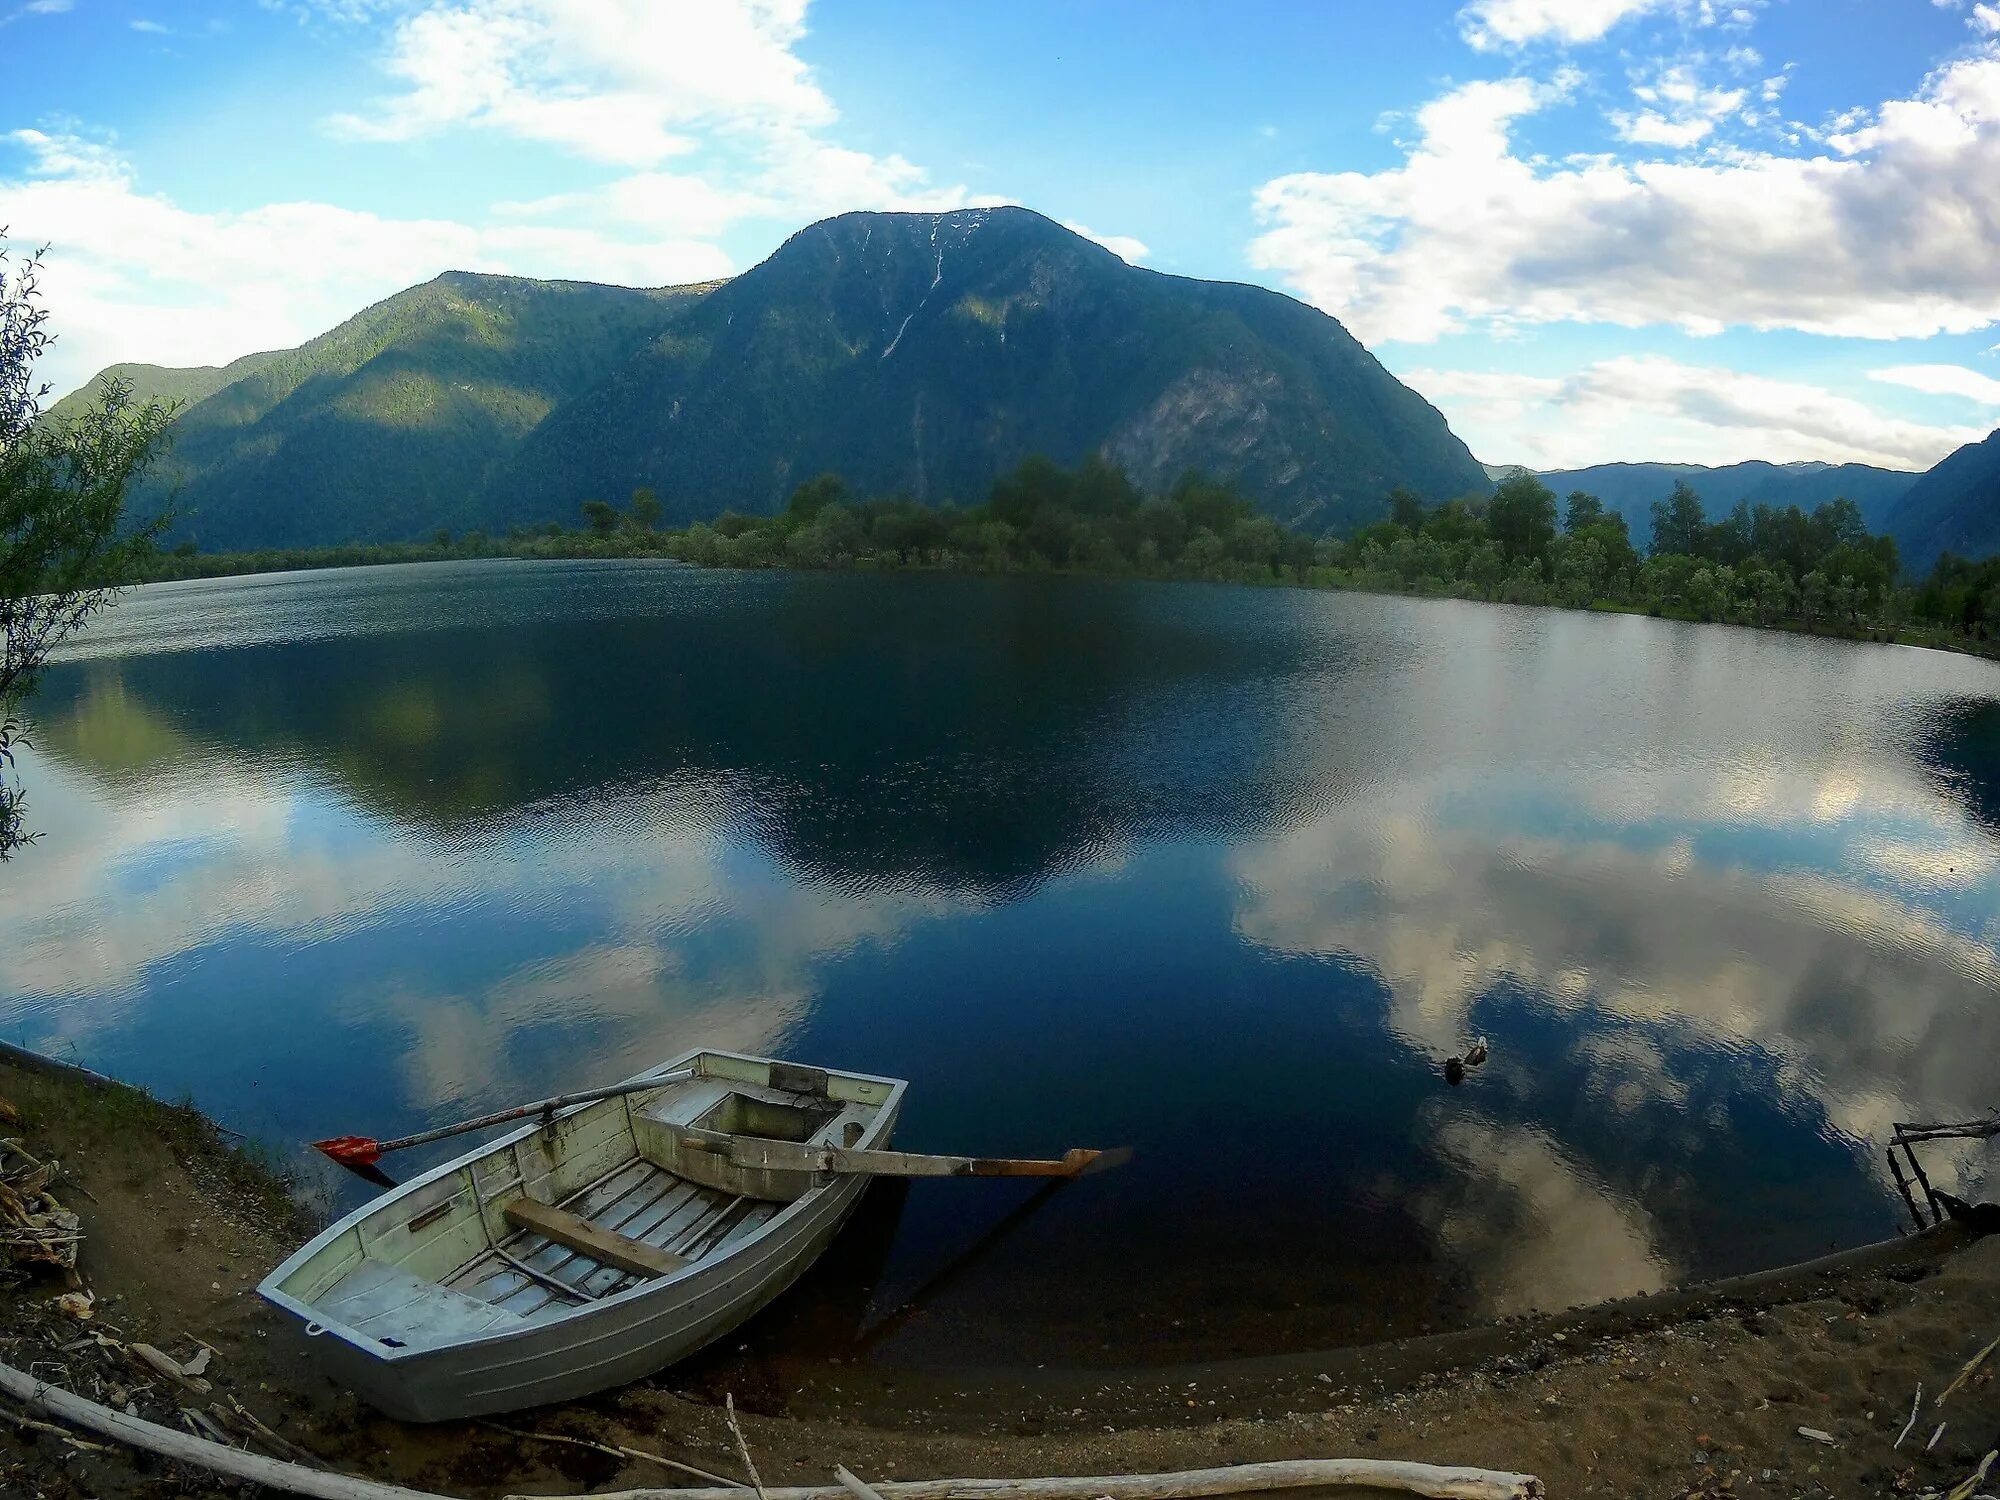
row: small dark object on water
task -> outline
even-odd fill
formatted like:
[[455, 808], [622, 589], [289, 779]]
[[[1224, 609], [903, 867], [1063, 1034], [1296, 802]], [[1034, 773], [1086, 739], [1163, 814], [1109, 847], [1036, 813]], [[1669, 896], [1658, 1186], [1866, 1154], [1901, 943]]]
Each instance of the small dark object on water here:
[[1463, 1082], [1468, 1069], [1480, 1066], [1487, 1060], [1489, 1053], [1487, 1039], [1482, 1036], [1476, 1040], [1463, 1056], [1454, 1055], [1446, 1059], [1445, 1074], [1447, 1082], [1454, 1087]]

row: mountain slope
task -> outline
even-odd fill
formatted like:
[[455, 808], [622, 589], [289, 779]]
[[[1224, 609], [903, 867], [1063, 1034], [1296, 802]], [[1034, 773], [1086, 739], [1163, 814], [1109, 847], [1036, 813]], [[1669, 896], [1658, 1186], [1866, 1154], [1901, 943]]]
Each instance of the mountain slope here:
[[1888, 518], [1888, 529], [1898, 542], [1907, 572], [1924, 575], [1946, 550], [1976, 560], [2000, 551], [2000, 430], [1981, 442], [1965, 445], [1939, 463], [1905, 493]]
[[863, 493], [905, 490], [930, 501], [981, 499], [993, 476], [1033, 452], [1066, 464], [1102, 450], [1150, 489], [1195, 466], [1235, 479], [1278, 516], [1318, 528], [1375, 518], [1390, 487], [1407, 483], [1435, 500], [1486, 487], [1482, 470], [1432, 407], [1393, 378], [1330, 317], [1276, 292], [1147, 272], [1030, 211], [1015, 208], [936, 214], [849, 214], [803, 229], [766, 261], [683, 310], [669, 329], [600, 387], [554, 414], [495, 476], [481, 509], [496, 524], [571, 514], [584, 497], [620, 498], [641, 484], [658, 490], [673, 521], [712, 516], [726, 506], [769, 514], [800, 479], [831, 469]]
[[1539, 477], [1561, 496], [1580, 489], [1598, 496], [1608, 508], [1624, 515], [1641, 544], [1650, 534], [1650, 506], [1670, 494], [1676, 481], [1685, 480], [1701, 497], [1710, 519], [1720, 519], [1740, 501], [1783, 508], [1795, 504], [1806, 512], [1837, 498], [1849, 498], [1859, 506], [1871, 530], [1882, 530], [1892, 508], [1918, 479], [1918, 474], [1857, 464], [1775, 463], [1751, 461], [1721, 467], [1667, 463], [1615, 463], [1570, 470], [1542, 472]]
[[491, 468], [559, 404], [604, 378], [664, 325], [674, 307], [701, 289], [644, 290], [449, 272], [379, 303], [297, 349], [253, 357], [252, 369], [193, 405], [171, 428], [172, 447], [139, 500], [155, 505], [170, 497], [181, 518], [174, 533], [219, 549], [407, 538], [437, 527], [479, 524], [472, 502]]
[[107, 383], [115, 379], [126, 381], [136, 402], [160, 401], [191, 406], [258, 370], [279, 356], [278, 352], [262, 352], [243, 356], [226, 366], [177, 368], [138, 363], [117, 364], [106, 368], [85, 385], [71, 392], [49, 408], [45, 415], [49, 420], [63, 420], [75, 417], [96, 402]]

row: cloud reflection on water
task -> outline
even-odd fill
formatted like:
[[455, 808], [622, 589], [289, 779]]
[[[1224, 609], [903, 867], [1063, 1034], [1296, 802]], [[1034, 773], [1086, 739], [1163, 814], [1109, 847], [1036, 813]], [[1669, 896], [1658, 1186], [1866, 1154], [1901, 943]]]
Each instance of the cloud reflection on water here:
[[[1982, 1110], [2000, 1029], [2000, 871], [1985, 664], [1632, 620], [1240, 590], [494, 568], [301, 583], [299, 592], [147, 594], [117, 613], [119, 652], [98, 641], [51, 676], [29, 782], [47, 840], [8, 871], [0, 950], [7, 1025], [290, 1136], [421, 1122], [636, 1068], [693, 1042], [890, 1058], [924, 1081], [931, 1129], [1014, 1132], [1023, 1100], [1153, 1150], [1101, 1196], [1046, 1211], [1022, 1241], [1072, 1266], [1078, 1321], [1148, 1313], [1146, 1265], [1210, 1311], [1313, 1299], [1255, 1338], [1377, 1332], [1389, 1270], [1396, 1318], [1511, 1311], [1771, 1262], [1888, 1229], [1892, 1203], [1864, 1144], [1895, 1117]], [[959, 1290], [955, 1326], [999, 1349], [1034, 1336], [992, 1313], [1021, 1289], [1003, 1258]], [[1218, 1122], [1311, 1152], [1305, 1177], [1232, 1170]], [[1496, 1056], [1464, 1090], [1445, 1090], [1435, 1064], [1484, 1031]], [[912, 1202], [897, 1244], [935, 1248], [955, 1210]], [[183, 634], [208, 650], [133, 650], [181, 619], [191, 596], [213, 612]], [[1374, 1237], [1374, 1257], [1303, 1267], [1294, 1249]], [[1247, 1248], [1189, 1212], [1286, 1225]], [[1332, 1082], [1324, 1095], [1267, 1087], [1272, 1066]]]

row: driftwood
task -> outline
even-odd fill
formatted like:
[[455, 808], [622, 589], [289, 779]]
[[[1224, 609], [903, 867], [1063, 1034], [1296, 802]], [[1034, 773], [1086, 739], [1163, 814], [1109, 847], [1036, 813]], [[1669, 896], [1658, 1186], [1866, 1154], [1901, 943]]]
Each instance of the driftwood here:
[[1984, 1139], [2000, 1136], [2000, 1117], [1988, 1117], [1977, 1120], [1953, 1123], [1920, 1124], [1916, 1123], [1897, 1123], [1889, 1143], [1893, 1146], [1940, 1139]]
[[1988, 1452], [1976, 1470], [1948, 1493], [1946, 1500], [1971, 1500], [1984, 1482], [1997, 1461], [2000, 1461], [2000, 1450]]
[[1980, 1366], [2000, 1345], [2000, 1335], [1995, 1338], [1967, 1360], [1951, 1383], [1936, 1397], [1935, 1406], [1940, 1407], [1973, 1376]]
[[[885, 1482], [870, 1486], [883, 1500], [1177, 1500], [1295, 1488], [1358, 1487], [1404, 1491], [1437, 1500], [1539, 1500], [1546, 1493], [1539, 1479], [1530, 1475], [1405, 1462], [1358, 1459], [1319, 1459], [1252, 1463], [1221, 1468], [1158, 1474], [1036, 1479], [957, 1479]], [[588, 1500], [741, 1500], [741, 1490], [655, 1488], [600, 1493]], [[836, 1485], [772, 1487], [765, 1492], [769, 1500], [856, 1500], [851, 1489]], [[537, 1500], [541, 1497], [511, 1496], [507, 1500]]]
[[1910, 1416], [1892, 1446], [1893, 1449], [1899, 1449], [1915, 1426], [1921, 1408], [1923, 1388], [1920, 1382], [1917, 1387]]
[[857, 1477], [843, 1465], [835, 1465], [834, 1476], [837, 1482], [857, 1500], [884, 1500], [879, 1491]]
[[0, 1364], [0, 1392], [55, 1419], [117, 1441], [219, 1474], [316, 1500], [445, 1500], [436, 1494], [370, 1480], [311, 1469], [217, 1443], [119, 1412]]
[[725, 1413], [728, 1426], [733, 1436], [751, 1484], [760, 1500], [769, 1500], [769, 1496], [755, 1464], [746, 1438], [736, 1418], [733, 1400], [733, 1392], [725, 1392]]

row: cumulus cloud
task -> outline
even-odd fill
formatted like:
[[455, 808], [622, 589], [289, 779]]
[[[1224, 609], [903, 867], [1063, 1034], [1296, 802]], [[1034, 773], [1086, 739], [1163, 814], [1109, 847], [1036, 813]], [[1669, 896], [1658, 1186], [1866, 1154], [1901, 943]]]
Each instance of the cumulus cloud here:
[[[811, 218], [852, 209], [937, 210], [976, 202], [964, 185], [933, 185], [923, 169], [898, 154], [876, 155], [843, 146], [825, 134], [838, 112], [795, 49], [804, 36], [808, 0], [424, 0], [394, 22], [383, 66], [403, 89], [328, 121], [335, 134], [363, 141], [396, 142], [456, 129], [488, 130], [555, 147], [595, 162], [643, 171], [631, 187], [609, 189], [614, 213], [670, 161], [711, 152], [725, 161], [733, 189], [710, 188], [707, 207], [733, 202], [740, 212]], [[568, 200], [571, 208], [591, 206], [587, 197]]]
[[384, 66], [405, 88], [365, 110], [335, 117], [339, 131], [366, 139], [404, 140], [454, 126], [490, 128], [571, 149], [592, 158], [624, 165], [651, 165], [692, 148], [686, 129], [712, 125], [827, 124], [835, 110], [792, 48], [803, 34], [806, 0], [461, 0], [425, 5], [396, 22]]
[[1674, 8], [1675, 0], [1475, 0], [1458, 14], [1461, 33], [1469, 44], [1481, 51], [1545, 41], [1572, 44], [1600, 41], [1612, 28], [1639, 16]]
[[1437, 404], [1473, 450], [1497, 461], [1520, 462], [1536, 468], [1567, 468], [1620, 459], [1725, 463], [1769, 457], [1867, 463], [1902, 469], [1926, 469], [1957, 447], [1985, 436], [1984, 427], [1931, 425], [1887, 416], [1858, 401], [1816, 386], [1654, 356], [1609, 358], [1564, 377], [1440, 369], [1403, 370], [1403, 378]]
[[9, 174], [0, 155], [0, 222], [51, 246], [43, 284], [60, 336], [42, 371], [59, 389], [78, 384], [108, 363], [131, 360], [183, 365], [221, 363], [255, 349], [289, 346], [331, 327], [366, 304], [452, 268], [654, 285], [714, 278], [734, 269], [724, 252], [695, 233], [655, 224], [644, 233], [514, 222], [501, 215], [489, 223], [389, 217], [314, 201], [269, 204], [238, 213], [194, 211], [142, 188], [134, 166], [110, 146], [72, 134], [22, 129], [0, 139], [26, 162]]
[[1709, 138], [1723, 121], [1742, 112], [1748, 94], [1746, 89], [1704, 86], [1691, 66], [1684, 63], [1661, 68], [1655, 76], [1635, 83], [1632, 95], [1643, 107], [1635, 111], [1613, 111], [1609, 118], [1619, 138], [1631, 143], [1659, 145], [1684, 150]]
[[[827, 134], [837, 112], [794, 49], [803, 35], [807, 0], [269, 0], [268, 8], [309, 20], [387, 26], [383, 64], [399, 89], [330, 122], [335, 133], [354, 142], [391, 143], [454, 130], [490, 131], [551, 147], [622, 175], [458, 219], [400, 219], [319, 202], [276, 203], [236, 213], [204, 212], [143, 191], [137, 170], [114, 149], [73, 129], [21, 130], [0, 138], [0, 224], [53, 247], [44, 287], [61, 318], [61, 340], [44, 373], [59, 389], [80, 383], [108, 362], [218, 363], [256, 349], [296, 344], [385, 295], [454, 267], [649, 285], [713, 279], [736, 269], [716, 239], [749, 220], [783, 227], [853, 209], [933, 211], [1001, 200], [938, 182], [907, 157], [854, 150]], [[10, 175], [8, 144], [26, 160]]]
[[1102, 234], [1078, 222], [1065, 220], [1062, 225], [1074, 233], [1098, 243], [1132, 264], [1142, 264], [1152, 253], [1146, 244], [1134, 237]]
[[1989, 406], [2000, 406], [2000, 380], [1959, 365], [1926, 364], [1895, 366], [1869, 371], [1869, 379], [1901, 386], [1928, 394], [1960, 397]]
[[1937, 70], [1911, 98], [1887, 102], [1804, 156], [1733, 148], [1699, 160], [1627, 162], [1600, 156], [1551, 162], [1520, 150], [1512, 138], [1517, 120], [1565, 99], [1570, 90], [1519, 78], [1465, 84], [1420, 111], [1419, 134], [1402, 163], [1380, 172], [1298, 172], [1265, 183], [1254, 202], [1263, 230], [1250, 245], [1251, 262], [1348, 323], [1364, 341], [1428, 341], [1458, 330], [1570, 321], [1632, 326], [1673, 325], [1701, 335], [1734, 326], [1887, 339], [1969, 331], [2000, 319], [2000, 258], [1993, 254], [1992, 226], [2000, 217], [2000, 46], [1988, 45]]

